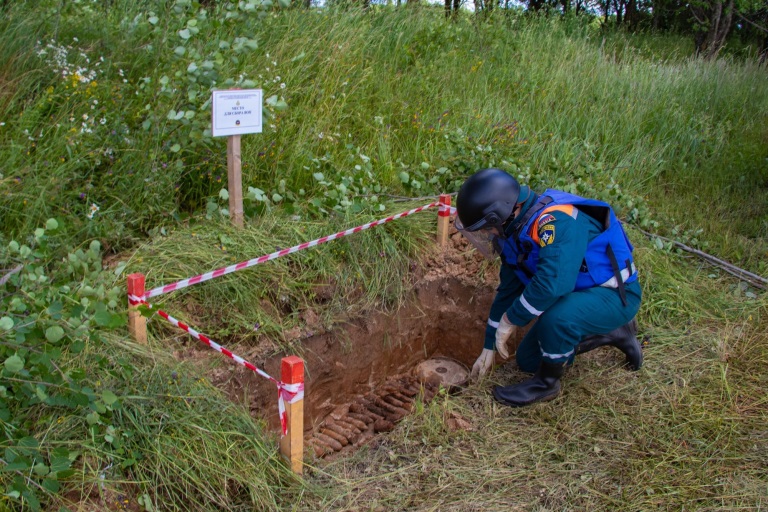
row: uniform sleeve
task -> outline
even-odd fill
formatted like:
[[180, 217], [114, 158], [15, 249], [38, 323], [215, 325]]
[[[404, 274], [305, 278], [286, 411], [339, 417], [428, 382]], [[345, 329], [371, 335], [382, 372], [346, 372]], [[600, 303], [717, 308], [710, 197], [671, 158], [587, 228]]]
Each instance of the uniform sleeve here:
[[511, 323], [522, 326], [539, 316], [555, 303], [559, 298], [573, 291], [587, 247], [590, 234], [588, 226], [584, 224], [586, 215], [575, 218], [567, 213], [557, 211], [550, 214], [545, 214], [537, 223], [540, 249], [535, 274], [520, 296], [516, 298], [506, 312]]
[[500, 284], [496, 291], [496, 294], [490, 310], [488, 321], [485, 332], [484, 348], [492, 350], [495, 348], [495, 336], [499, 321], [504, 313], [522, 292], [524, 288], [523, 284], [516, 275], [513, 269], [502, 263], [500, 271]]

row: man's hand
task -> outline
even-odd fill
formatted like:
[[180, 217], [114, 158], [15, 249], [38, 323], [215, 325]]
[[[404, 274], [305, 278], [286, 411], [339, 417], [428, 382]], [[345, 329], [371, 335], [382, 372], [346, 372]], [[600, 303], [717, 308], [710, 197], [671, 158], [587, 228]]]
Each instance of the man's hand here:
[[513, 324], [509, 322], [505, 313], [503, 314], [496, 331], [495, 344], [496, 349], [505, 360], [509, 357], [509, 352], [507, 344], [512, 334], [516, 331], [517, 327]]
[[485, 376], [491, 368], [493, 364], [495, 355], [494, 350], [488, 349], [483, 349], [473, 366], [470, 375], [470, 381], [476, 381]]

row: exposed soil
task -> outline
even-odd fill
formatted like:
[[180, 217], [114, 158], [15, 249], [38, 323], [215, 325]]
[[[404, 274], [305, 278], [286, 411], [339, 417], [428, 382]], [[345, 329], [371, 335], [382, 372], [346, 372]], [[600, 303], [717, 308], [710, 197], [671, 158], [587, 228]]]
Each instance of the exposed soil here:
[[[497, 281], [497, 267], [488, 264], [467, 247], [467, 242], [454, 231], [446, 248], [435, 248], [434, 255], [414, 267], [412, 293], [401, 308], [393, 313], [371, 311], [364, 318], [353, 320], [302, 340], [301, 345], [306, 372], [304, 410], [306, 436], [316, 455], [320, 456], [348, 450], [368, 441], [375, 433], [392, 429], [395, 423], [409, 412], [415, 400], [429, 401], [438, 389], [433, 383], [421, 383], [412, 370], [421, 362], [436, 356], [448, 357], [470, 367], [480, 352], [488, 313]], [[254, 415], [263, 418], [275, 432], [279, 427], [275, 385], [241, 367], [229, 367], [212, 375], [214, 383], [225, 389], [232, 398], [248, 402]], [[280, 357], [274, 357], [260, 365], [269, 375], [280, 376]]]

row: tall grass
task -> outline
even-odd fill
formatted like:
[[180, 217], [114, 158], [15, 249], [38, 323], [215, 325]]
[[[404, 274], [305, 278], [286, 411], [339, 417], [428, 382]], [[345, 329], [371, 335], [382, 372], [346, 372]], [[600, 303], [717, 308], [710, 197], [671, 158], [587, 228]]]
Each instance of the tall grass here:
[[[433, 209], [396, 222], [371, 229], [241, 271], [153, 300], [184, 321], [205, 329], [205, 333], [226, 344], [237, 343], [254, 346], [268, 338], [277, 350], [303, 351], [298, 340], [332, 327], [340, 319], [357, 315], [374, 308], [389, 309], [399, 306], [407, 295], [409, 282], [401, 277], [409, 273], [422, 248], [430, 239], [435, 217]], [[318, 221], [275, 214], [252, 223], [247, 230], [233, 228], [227, 220], [180, 230], [167, 237], [159, 237], [138, 249], [125, 268], [125, 272], [138, 271], [147, 273], [147, 287], [156, 287], [247, 260], [381, 218], [365, 216], [340, 216]], [[301, 316], [309, 309], [316, 312], [319, 320], [308, 325]], [[398, 212], [425, 205], [423, 200], [420, 204], [400, 203]], [[174, 328], [167, 325], [152, 325], [161, 332]]]
[[[179, 364], [165, 350], [138, 345], [111, 334], [102, 343], [92, 342], [87, 350], [68, 363], [69, 368], [97, 367], [99, 359], [112, 354], [112, 370], [92, 377], [95, 390], [112, 389], [121, 397], [107, 435], [114, 438], [104, 445], [97, 429], [89, 429], [83, 418], [62, 410], [54, 422], [52, 418], [42, 430], [52, 446], [67, 446], [79, 453], [75, 466], [76, 476], [64, 483], [68, 491], [53, 501], [71, 510], [92, 510], [101, 506], [111, 511], [135, 508], [138, 500], [144, 500], [143, 510], [273, 510], [302, 492], [304, 486], [294, 478], [278, 458], [276, 437], [267, 432], [264, 424], [253, 419], [247, 410], [231, 402], [191, 365]], [[97, 439], [82, 439], [83, 431]]]
[[[735, 227], [733, 219], [764, 216], [765, 121], [768, 102], [764, 69], [749, 61], [700, 62], [677, 54], [664, 58], [647, 51], [653, 36], [609, 37], [577, 20], [501, 18], [482, 23], [468, 17], [449, 23], [433, 10], [336, 11], [326, 10], [272, 13], [256, 25], [213, 24], [196, 44], [201, 51], [217, 42], [248, 34], [258, 41], [259, 49], [234, 63], [222, 63], [219, 81], [240, 76], [254, 80], [268, 94], [284, 95], [290, 109], [266, 121], [265, 133], [244, 138], [243, 156], [245, 183], [271, 192], [283, 188], [294, 194], [298, 206], [326, 192], [312, 176], [321, 171], [332, 185], [354, 173], [359, 153], [372, 159], [373, 182], [392, 194], [417, 195], [455, 190], [461, 179], [478, 166], [494, 164], [531, 172], [522, 174], [538, 186], [588, 175], [614, 178], [637, 202], [648, 197], [660, 220], [689, 230], [701, 225], [723, 255], [747, 262], [748, 243], [723, 239], [724, 224], [751, 238], [766, 233], [763, 221]], [[173, 55], [183, 21], [166, 8], [154, 8], [164, 32], [150, 31], [145, 6], [122, 6], [103, 12], [80, 13], [73, 6], [45, 17], [31, 17], [29, 7], [12, 9], [2, 33], [4, 52], [14, 48], [13, 73], [34, 73], [36, 87], [25, 87], [2, 114], [7, 124], [2, 128], [4, 175], [21, 177], [25, 192], [8, 183], [0, 200], [6, 232], [26, 232], [51, 215], [71, 216], [76, 236], [99, 236], [116, 248], [131, 245], [131, 239], [193, 208], [200, 208], [225, 185], [223, 140], [213, 140], [173, 152], [168, 148], [187, 127], [157, 119], [148, 132], [141, 127], [153, 111], [162, 120], [166, 111], [187, 103], [181, 90], [160, 93], [162, 78], [195, 59]], [[104, 58], [98, 85], [90, 93], [69, 89], [51, 73], [50, 57], [36, 58], [33, 41], [53, 38], [83, 51], [94, 61]], [[112, 113], [105, 131], [79, 135], [82, 114], [90, 114], [93, 97]], [[100, 205], [99, 222], [75, 221], [92, 201]], [[414, 177], [424, 174], [418, 189], [401, 181], [402, 170]], [[432, 186], [424, 183], [442, 165], [450, 172]], [[690, 207], [701, 202], [729, 205], [712, 212]], [[654, 201], [666, 190], [675, 194], [677, 202]], [[15, 38], [19, 26], [26, 26], [23, 37]], [[748, 205], [737, 198], [754, 195]]]
[[[767, 271], [768, 90], [765, 69], [748, 60], [696, 61], [681, 51], [664, 52], [654, 36], [606, 34], [580, 20], [508, 17], [446, 21], [439, 10], [413, 9], [277, 11], [235, 22], [221, 22], [222, 11], [212, 8], [204, 31], [177, 57], [178, 33], [195, 13], [179, 15], [168, 2], [112, 1], [111, 5], [20, 1], [8, 7], [0, 26], [0, 240], [24, 239], [49, 217], [60, 219], [62, 248], [100, 239], [129, 271], [146, 271], [150, 286], [181, 279], [371, 220], [425, 202], [394, 203], [390, 196], [419, 197], [454, 191], [468, 174], [483, 166], [502, 165], [539, 189], [554, 186], [611, 199], [625, 218], [763, 274]], [[241, 409], [192, 375], [199, 370], [110, 337], [67, 364], [83, 369], [131, 348], [130, 374], [116, 367], [102, 385], [119, 391], [122, 407], [113, 420], [138, 458], [83, 435], [88, 428], [79, 415], [31, 432], [51, 442], [85, 446], [75, 482], [66, 483], [85, 509], [105, 488], [137, 498], [148, 492], [155, 507], [165, 510], [313, 509], [549, 509], [758, 508], [764, 505], [766, 442], [760, 428], [767, 418], [760, 367], [766, 362], [765, 301], [711, 269], [690, 264], [672, 252], [655, 249], [633, 230], [646, 289], [640, 323], [653, 341], [647, 352], [648, 370], [629, 376], [599, 358], [587, 358], [571, 372], [564, 396], [553, 403], [516, 412], [496, 408], [480, 386], [425, 408], [367, 452], [311, 472], [308, 486], [293, 485], [270, 451], [271, 437]], [[434, 218], [426, 214], [183, 291], [167, 299], [168, 310], [224, 342], [259, 343], [269, 338], [277, 349], [300, 349], [300, 338], [285, 333], [302, 325], [301, 312], [314, 308], [325, 327], [344, 315], [396, 304], [408, 293], [408, 272], [415, 265]], [[243, 137], [243, 180], [269, 197], [247, 201], [248, 229], [236, 231], [220, 218], [218, 193], [226, 181], [224, 140], [192, 137], [193, 125], [167, 119], [169, 110], [202, 108], [209, 90], [189, 99], [187, 64], [237, 37], [256, 38], [259, 49], [218, 64], [219, 82], [253, 80], [266, 94], [284, 96], [288, 110], [270, 110], [263, 134]], [[67, 67], [99, 71], [89, 82], [63, 77], [46, 44], [68, 48]], [[475, 431], [454, 430], [446, 419], [468, 417]], [[508, 368], [494, 378], [503, 383], [522, 377]], [[167, 332], [151, 323], [152, 334], [162, 338]]]

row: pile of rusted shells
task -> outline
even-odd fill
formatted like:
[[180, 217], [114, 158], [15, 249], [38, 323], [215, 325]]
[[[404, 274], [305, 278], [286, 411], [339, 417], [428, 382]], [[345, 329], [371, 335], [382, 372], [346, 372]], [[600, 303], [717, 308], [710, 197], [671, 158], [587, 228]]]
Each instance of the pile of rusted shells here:
[[428, 403], [439, 390], [440, 385], [433, 382], [420, 382], [417, 377], [408, 375], [391, 378], [373, 392], [356, 397], [353, 401], [334, 410], [312, 434], [307, 443], [319, 458], [348, 449], [353, 449], [364, 444], [373, 438], [374, 434], [392, 430], [397, 422], [410, 413], [415, 401], [419, 400], [423, 403]]

